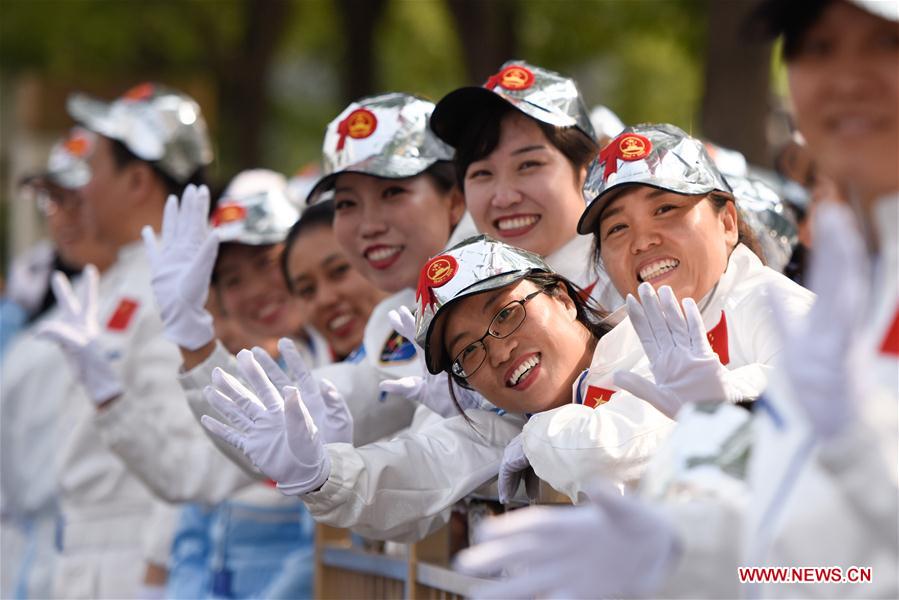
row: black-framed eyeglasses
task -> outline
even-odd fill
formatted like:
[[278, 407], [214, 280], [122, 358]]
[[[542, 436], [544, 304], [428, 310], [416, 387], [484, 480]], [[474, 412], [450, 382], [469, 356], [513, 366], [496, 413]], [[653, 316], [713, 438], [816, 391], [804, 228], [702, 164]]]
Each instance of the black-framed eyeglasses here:
[[540, 289], [528, 295], [522, 299], [510, 302], [498, 310], [491, 321], [485, 334], [476, 341], [464, 347], [456, 356], [452, 363], [451, 368], [454, 375], [463, 378], [469, 378], [481, 367], [487, 357], [488, 353], [484, 340], [488, 337], [503, 339], [513, 334], [519, 328], [526, 318], [525, 304], [546, 290]]

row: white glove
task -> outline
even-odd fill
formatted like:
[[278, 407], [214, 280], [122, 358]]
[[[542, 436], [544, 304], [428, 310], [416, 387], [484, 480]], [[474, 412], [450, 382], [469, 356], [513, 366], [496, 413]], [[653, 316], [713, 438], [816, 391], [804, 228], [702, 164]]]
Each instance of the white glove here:
[[630, 294], [627, 298], [628, 313], [646, 354], [655, 382], [628, 371], [618, 371], [612, 376], [615, 385], [650, 403], [661, 412], [673, 419], [683, 404], [690, 402], [726, 401], [736, 402], [742, 399], [736, 388], [728, 384], [729, 373], [710, 346], [700, 312], [692, 298], [684, 298], [682, 313], [671, 287], [663, 285], [657, 295], [651, 284], [644, 282], [638, 288], [640, 303]]
[[[472, 409], [488, 409], [492, 407], [481, 395], [472, 390], [455, 385], [455, 393], [459, 406], [454, 402], [449, 390], [449, 377], [447, 373], [431, 374], [427, 369], [423, 358], [420, 354], [418, 358], [421, 368], [422, 376], [408, 376], [393, 380], [384, 380], [379, 383], [379, 390], [386, 393], [399, 395], [413, 401], [418, 402], [445, 418], [460, 415], [459, 407], [463, 410]], [[388, 317], [394, 329], [404, 337], [414, 343], [415, 337], [415, 317], [407, 307], [402, 306], [397, 310], [389, 310]]]
[[286, 373], [262, 347], [254, 347], [251, 352], [276, 388], [296, 387], [299, 391], [304, 403], [318, 428], [324, 443], [352, 443], [354, 422], [345, 400], [334, 384], [325, 379], [319, 382], [315, 379], [303, 360], [293, 341], [288, 338], [281, 338], [277, 344], [287, 369]]
[[254, 391], [250, 391], [235, 378], [217, 367], [213, 372], [213, 385], [204, 390], [207, 399], [213, 407], [229, 420], [230, 427], [207, 415], [202, 415], [201, 422], [211, 432], [242, 452], [265, 475], [276, 482], [279, 489], [284, 495], [299, 495], [319, 489], [329, 477], [331, 460], [325, 450], [315, 423], [301, 399], [299, 391], [296, 387], [285, 387], [282, 396], [269, 379], [250, 351], [241, 349], [237, 356], [238, 369]]
[[769, 293], [774, 320], [783, 341], [781, 374], [785, 376], [795, 396], [816, 433], [823, 438], [835, 436], [856, 418], [860, 382], [853, 379], [856, 370], [850, 367], [850, 352], [861, 321], [866, 315], [867, 276], [866, 269], [868, 262], [863, 241], [857, 230], [856, 221], [849, 207], [833, 202], [825, 202], [815, 209], [813, 225], [816, 243], [812, 256], [809, 273], [809, 288], [817, 294], [817, 299], [804, 319], [795, 324], [782, 307], [784, 299], [777, 289], [770, 288]]
[[180, 207], [176, 196], [170, 194], [165, 206], [161, 237], [158, 243], [151, 227], [145, 225], [142, 234], [152, 273], [152, 286], [165, 328], [165, 336], [179, 346], [191, 350], [197, 350], [215, 338], [212, 316], [205, 308], [209, 287], [217, 253], [219, 241], [214, 232], [210, 232], [208, 224], [209, 189], [205, 186], [188, 185], [182, 195]]
[[8, 298], [17, 304], [29, 314], [33, 314], [40, 306], [49, 286], [54, 257], [53, 247], [48, 243], [40, 243], [12, 260], [9, 270], [5, 293]]
[[97, 317], [98, 271], [94, 265], [87, 265], [83, 271], [80, 297], [76, 298], [68, 279], [63, 273], [56, 271], [51, 279], [52, 288], [62, 314], [57, 318], [45, 321], [38, 326], [37, 336], [58, 343], [73, 365], [78, 379], [84, 386], [90, 398], [98, 406], [123, 393], [123, 383], [103, 353], [98, 341], [100, 330]]
[[487, 576], [505, 568], [510, 577], [476, 589], [474, 596], [480, 598], [605, 598], [651, 594], [666, 577], [678, 553], [679, 544], [672, 526], [652, 508], [605, 485], [594, 489], [589, 495], [590, 503], [576, 507], [529, 507], [483, 521], [474, 533], [478, 544], [458, 554], [454, 564], [458, 570], [478, 576]]
[[530, 463], [524, 452], [521, 438], [522, 434], [518, 434], [508, 444], [505, 449], [499, 471], [498, 482], [499, 501], [503, 504], [508, 504], [517, 492], [522, 478], [524, 477], [526, 491], [529, 498], [534, 500], [537, 496], [539, 481], [531, 468]]

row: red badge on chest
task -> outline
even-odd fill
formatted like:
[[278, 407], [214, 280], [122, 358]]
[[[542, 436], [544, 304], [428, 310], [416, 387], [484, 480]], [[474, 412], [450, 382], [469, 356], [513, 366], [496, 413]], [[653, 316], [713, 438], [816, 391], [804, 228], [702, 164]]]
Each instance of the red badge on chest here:
[[713, 328], [707, 332], [707, 336], [712, 349], [718, 356], [721, 364], [726, 366], [729, 362], [728, 335], [726, 317], [724, 311], [722, 311], [719, 323]]
[[591, 385], [587, 388], [583, 404], [591, 409], [608, 402], [615, 391]]
[[113, 331], [123, 331], [127, 329], [140, 304], [135, 300], [127, 298], [122, 298], [116, 308], [106, 325], [107, 329]]
[[880, 347], [880, 352], [883, 354], [895, 356], [899, 356], [899, 308], [894, 316]]

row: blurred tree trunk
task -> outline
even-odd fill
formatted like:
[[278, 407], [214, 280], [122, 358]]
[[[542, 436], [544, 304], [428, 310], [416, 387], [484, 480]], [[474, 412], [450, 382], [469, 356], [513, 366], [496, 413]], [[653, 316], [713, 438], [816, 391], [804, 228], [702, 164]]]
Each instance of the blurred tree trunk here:
[[232, 53], [221, 62], [218, 74], [221, 82], [220, 99], [222, 130], [229, 133], [228, 145], [239, 170], [259, 166], [261, 158], [261, 138], [264, 120], [269, 108], [267, 82], [277, 47], [288, 24], [293, 3], [282, 0], [245, 0], [243, 4], [243, 21], [245, 25], [242, 42], [234, 47]]
[[336, 4], [342, 25], [343, 53], [341, 80], [342, 94], [346, 104], [363, 96], [374, 94], [376, 90], [375, 35], [378, 24], [386, 9], [386, 0], [337, 0]]
[[766, 120], [769, 108], [770, 67], [771, 45], [746, 41], [742, 33], [743, 25], [750, 11], [758, 4], [758, 0], [707, 0], [708, 12], [708, 41], [706, 50], [705, 79], [702, 112], [702, 130], [705, 137], [717, 144], [741, 151], [752, 164], [767, 164], [769, 160], [766, 136]]
[[521, 4], [512, 0], [447, 0], [462, 46], [464, 62], [470, 83], [481, 84], [498, 71], [501, 64], [506, 61], [515, 58], [518, 47], [517, 38], [518, 14], [522, 9]]

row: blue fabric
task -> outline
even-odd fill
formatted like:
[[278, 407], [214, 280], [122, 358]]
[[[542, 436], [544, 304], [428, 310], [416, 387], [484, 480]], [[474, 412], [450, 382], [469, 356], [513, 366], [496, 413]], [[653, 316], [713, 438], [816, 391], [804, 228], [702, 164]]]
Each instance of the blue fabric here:
[[8, 298], [0, 298], [0, 357], [4, 354], [10, 341], [25, 327], [28, 316], [27, 312], [19, 305]]
[[175, 599], [200, 598], [311, 598], [312, 592], [313, 555], [314, 551], [312, 519], [301, 503], [288, 507], [264, 507], [229, 501], [207, 510], [195, 504], [186, 506], [174, 540], [167, 592], [167, 597]]

